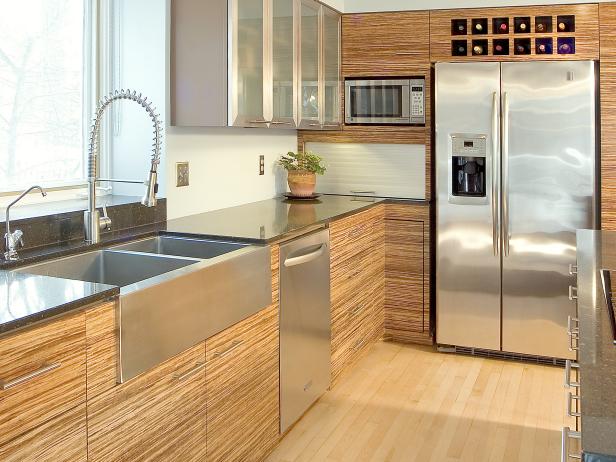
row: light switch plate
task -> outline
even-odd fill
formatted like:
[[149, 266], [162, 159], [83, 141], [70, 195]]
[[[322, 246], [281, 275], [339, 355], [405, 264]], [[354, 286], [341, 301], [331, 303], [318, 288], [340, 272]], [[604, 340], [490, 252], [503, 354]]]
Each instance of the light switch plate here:
[[177, 162], [176, 165], [176, 186], [179, 187], [189, 186], [189, 162]]

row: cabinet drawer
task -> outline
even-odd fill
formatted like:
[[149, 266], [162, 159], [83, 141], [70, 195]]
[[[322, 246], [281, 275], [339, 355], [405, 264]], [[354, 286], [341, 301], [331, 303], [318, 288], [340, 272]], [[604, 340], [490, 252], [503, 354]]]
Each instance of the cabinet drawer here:
[[208, 461], [261, 461], [278, 442], [279, 430], [279, 399], [278, 306], [273, 305], [209, 339], [206, 343], [207, 446]]
[[363, 250], [369, 248], [376, 242], [382, 241], [384, 237], [384, 228], [383, 209], [379, 206], [375, 206], [368, 210], [344, 219], [336, 221], [330, 224], [331, 262], [332, 267], [333, 267], [361, 252]]
[[384, 268], [385, 262], [383, 256], [383, 245], [375, 243], [375, 245], [344, 261], [331, 269], [331, 297], [333, 306], [363, 289], [375, 279], [384, 277]]
[[86, 370], [85, 316], [82, 312], [0, 339], [0, 378], [2, 385], [0, 392], [0, 445], [85, 402]]
[[19, 436], [0, 447], [0, 459], [4, 462], [85, 462], [87, 458], [86, 412], [85, 402], [76, 407]]
[[104, 392], [88, 401], [88, 460], [104, 462], [122, 461], [131, 462], [176, 460], [181, 461], [204, 460], [206, 452], [205, 402], [205, 344], [201, 343], [151, 370], [137, 377]]

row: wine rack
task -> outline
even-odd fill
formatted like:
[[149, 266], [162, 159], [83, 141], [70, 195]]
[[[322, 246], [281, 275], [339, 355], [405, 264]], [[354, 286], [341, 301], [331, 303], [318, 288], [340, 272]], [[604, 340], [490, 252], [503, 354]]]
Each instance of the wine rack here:
[[432, 11], [430, 16], [431, 40], [431, 61], [492, 61], [521, 60], [598, 59], [598, 6], [594, 4], [580, 4], [576, 5], [560, 5], [533, 7], [516, 7], [465, 9]]

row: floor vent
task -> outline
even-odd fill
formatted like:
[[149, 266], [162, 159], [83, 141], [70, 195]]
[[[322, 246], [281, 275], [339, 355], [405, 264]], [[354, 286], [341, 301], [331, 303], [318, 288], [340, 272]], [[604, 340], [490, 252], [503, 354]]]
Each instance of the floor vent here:
[[454, 353], [468, 355], [497, 359], [526, 362], [547, 365], [564, 367], [565, 363], [565, 360], [556, 358], [521, 354], [467, 347], [453, 346], [439, 346], [439, 351], [450, 353]]

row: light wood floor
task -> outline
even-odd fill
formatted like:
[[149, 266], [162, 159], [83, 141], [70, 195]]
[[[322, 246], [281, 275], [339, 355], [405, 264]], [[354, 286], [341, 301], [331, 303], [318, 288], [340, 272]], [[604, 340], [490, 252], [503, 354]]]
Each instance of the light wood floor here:
[[559, 462], [561, 430], [564, 425], [574, 426], [565, 413], [565, 394], [562, 368], [438, 353], [430, 348], [378, 342], [339, 382], [335, 387], [321, 398], [285, 437], [267, 462], [318, 461], [437, 461], [492, 461]]

